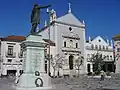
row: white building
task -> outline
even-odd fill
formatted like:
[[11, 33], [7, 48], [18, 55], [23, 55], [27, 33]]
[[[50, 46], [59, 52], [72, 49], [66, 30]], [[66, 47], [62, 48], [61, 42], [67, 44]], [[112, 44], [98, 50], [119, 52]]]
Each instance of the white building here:
[[87, 61], [86, 65], [87, 63], [86, 67], [87, 65], [87, 72], [93, 72], [93, 67], [94, 69], [92, 62], [91, 64], [90, 60], [93, 54], [94, 56], [97, 52], [101, 54], [102, 54], [103, 57], [106, 56], [105, 61], [104, 59], [105, 63], [103, 67], [103, 70], [106, 71], [108, 71], [113, 72], [114, 70], [114, 63], [113, 48], [113, 44], [111, 39], [111, 41], [107, 40], [105, 40], [100, 36], [95, 37], [97, 38], [91, 39], [90, 36], [88, 41], [86, 41], [86, 45], [85, 48], [86, 46], [85, 55]]
[[113, 37], [114, 43], [114, 54], [115, 62], [116, 66], [115, 73], [120, 73], [120, 34], [118, 34]]
[[[51, 24], [50, 27], [48, 27], [49, 26], [45, 24], [45, 27], [38, 32], [38, 35], [42, 35], [43, 39], [49, 39], [49, 28], [50, 28], [50, 40], [55, 43], [55, 47], [56, 47], [53, 57], [58, 54], [63, 55], [61, 56], [65, 56], [65, 59], [67, 64], [64, 65], [63, 70], [63, 71], [59, 72], [63, 74], [63, 75], [67, 74], [71, 74], [69, 75], [75, 74], [76, 70], [74, 66], [75, 62], [74, 62], [76, 58], [78, 58], [81, 54], [84, 58], [85, 49], [84, 44], [85, 46], [85, 25], [84, 21], [82, 22], [81, 22], [75, 17], [71, 11], [70, 5], [69, 8], [68, 13], [63, 16], [62, 16], [58, 18], [56, 17], [56, 13], [53, 9], [52, 11], [53, 13], [51, 15], [50, 20]], [[80, 74], [83, 74], [87, 72], [86, 70], [86, 66], [85, 66], [86, 61], [84, 59], [84, 62], [80, 69]], [[50, 52], [50, 56], [52, 54], [53, 50], [51, 50]], [[53, 72], [52, 70], [51, 73]]]
[[18, 74], [19, 75], [22, 70], [23, 57], [22, 56], [22, 51], [21, 51], [22, 49], [20, 45], [23, 40], [25, 40], [25, 37], [21, 36], [7, 36], [9, 37], [0, 38], [1, 42], [0, 45], [0, 49], [1, 57], [0, 55], [1, 65], [1, 69], [0, 67], [1, 71], [1, 75], [14, 75]]

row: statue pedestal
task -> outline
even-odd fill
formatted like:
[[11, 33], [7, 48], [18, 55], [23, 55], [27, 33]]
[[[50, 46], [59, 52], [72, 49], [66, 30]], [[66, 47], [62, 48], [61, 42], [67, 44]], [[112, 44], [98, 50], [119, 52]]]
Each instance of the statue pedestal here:
[[24, 70], [23, 74], [18, 78], [20, 79], [16, 79], [16, 89], [19, 90], [38, 90], [43, 89], [41, 90], [47, 89], [51, 89], [53, 88], [51, 84], [51, 78], [47, 75], [49, 74], [45, 73], [44, 64], [45, 66], [44, 62], [45, 64], [44, 57], [44, 49], [46, 44], [41, 38], [41, 36], [37, 35], [29, 35], [26, 39], [26, 40], [22, 42], [21, 46], [23, 47], [23, 57], [24, 55], [23, 59], [24, 58], [23, 62], [24, 60], [23, 69], [24, 67], [23, 71]]

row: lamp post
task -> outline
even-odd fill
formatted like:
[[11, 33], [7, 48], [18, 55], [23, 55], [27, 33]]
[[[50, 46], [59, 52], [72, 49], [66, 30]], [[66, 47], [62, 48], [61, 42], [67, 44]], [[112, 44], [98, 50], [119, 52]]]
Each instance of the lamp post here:
[[2, 68], [3, 56], [0, 55], [0, 78], [2, 73]]
[[115, 74], [115, 65], [116, 61], [115, 56], [115, 48], [113, 46], [113, 56], [114, 60], [112, 66], [112, 70]]
[[51, 60], [50, 55], [50, 17], [51, 11], [48, 7], [47, 9], [47, 13], [49, 18], [48, 29], [49, 42], [49, 46], [48, 49], [49, 47], [48, 51], [49, 49], [48, 54], [49, 52], [48, 59], [48, 63], [49, 61], [48, 66], [48, 71], [49, 77], [51, 75], [50, 72], [50, 58]]

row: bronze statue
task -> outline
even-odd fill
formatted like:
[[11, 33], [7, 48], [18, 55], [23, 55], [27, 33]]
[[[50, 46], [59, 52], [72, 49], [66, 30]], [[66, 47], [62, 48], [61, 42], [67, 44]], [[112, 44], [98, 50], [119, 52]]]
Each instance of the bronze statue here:
[[34, 4], [34, 6], [32, 10], [31, 19], [32, 28], [31, 29], [31, 34], [35, 33], [36, 31], [37, 25], [40, 24], [40, 9], [42, 9], [50, 7], [52, 5], [42, 6], [38, 6], [38, 4]]

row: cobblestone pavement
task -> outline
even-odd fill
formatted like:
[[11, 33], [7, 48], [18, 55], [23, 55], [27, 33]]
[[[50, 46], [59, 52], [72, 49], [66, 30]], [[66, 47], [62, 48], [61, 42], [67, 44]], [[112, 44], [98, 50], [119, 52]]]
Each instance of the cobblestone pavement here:
[[[54, 90], [120, 90], [120, 74], [113, 74], [111, 78], [107, 79], [103, 80], [105, 81], [100, 81], [102, 80], [95, 78], [97, 79], [93, 78], [89, 78], [86, 76], [81, 76], [78, 78], [55, 78], [51, 80], [53, 85], [57, 88]], [[14, 85], [14, 80], [12, 79], [3, 78], [1, 79], [0, 80], [0, 90], [14, 90], [12, 87], [13, 83]]]
[[63, 84], [71, 90], [120, 90], [120, 74], [113, 74], [112, 73], [111, 78], [107, 78], [103, 81], [102, 81], [98, 78], [89, 78], [86, 76], [81, 76], [78, 78], [65, 79], [61, 78], [62, 79], [56, 79], [52, 80], [52, 83], [61, 84]]

